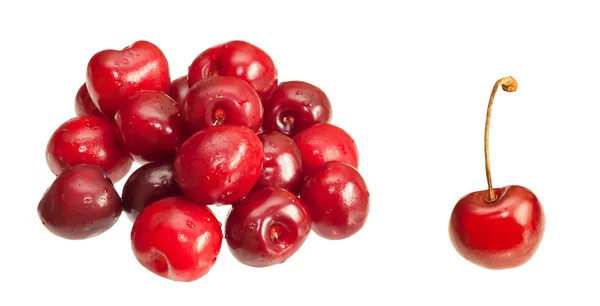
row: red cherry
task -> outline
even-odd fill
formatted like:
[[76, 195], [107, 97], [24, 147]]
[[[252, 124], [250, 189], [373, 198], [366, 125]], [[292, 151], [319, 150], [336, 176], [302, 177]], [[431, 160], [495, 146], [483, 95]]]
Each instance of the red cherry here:
[[90, 96], [85, 83], [83, 83], [77, 92], [75, 99], [75, 103], [74, 107], [76, 115], [82, 115], [87, 114], [100, 116], [104, 116], [102, 113], [94, 103]]
[[313, 223], [312, 229], [315, 233], [324, 238], [332, 240], [338, 240], [347, 238], [357, 233], [365, 224], [369, 213], [370, 205], [370, 195], [364, 179], [354, 167], [339, 161], [332, 161], [324, 164], [307, 180], [302, 188], [300, 196], [309, 209]]
[[55, 175], [59, 175], [63, 170], [71, 166], [79, 164], [90, 164], [99, 166], [105, 170], [114, 184], [126, 176], [132, 166], [132, 159], [128, 152], [121, 147], [115, 126], [107, 118], [91, 115], [81, 115], [70, 119], [59, 126], [52, 134], [47, 144], [46, 151], [46, 157], [47, 163], [50, 169]]
[[187, 79], [187, 75], [184, 75], [172, 81], [170, 88], [169, 95], [176, 102], [181, 105], [183, 102], [183, 100], [187, 94], [189, 90], [188, 82]]
[[264, 118], [263, 127], [265, 131], [277, 131], [293, 137], [299, 132], [308, 128], [317, 123], [330, 123], [332, 115], [331, 104], [327, 96], [320, 88], [306, 82], [298, 81], [288, 81], [280, 84], [274, 92], [270, 99], [265, 102], [264, 107]]
[[129, 97], [142, 90], [151, 90], [161, 92], [169, 92], [170, 84], [170, 75], [168, 62], [162, 51], [155, 45], [146, 41], [138, 41], [121, 50], [102, 50], [93, 55], [88, 64], [87, 71], [87, 85], [91, 98], [103, 113], [112, 120], [115, 114], [122, 105], [127, 102]]
[[217, 219], [208, 207], [194, 203], [182, 197], [170, 197], [158, 201], [147, 207], [139, 214], [133, 225], [131, 232], [131, 244], [134, 255], [140, 264], [155, 274], [174, 281], [185, 282], [195, 281], [208, 273], [214, 265], [220, 252], [223, 238], [220, 225]]
[[125, 148], [130, 152], [135, 160], [142, 164], [147, 162], [165, 160], [172, 160], [178, 147], [182, 144], [185, 139], [184, 127], [179, 111], [179, 105], [165, 93], [153, 91], [140, 91], [132, 96], [127, 103], [123, 105], [115, 115], [115, 122], [119, 132]]
[[260, 176], [264, 158], [262, 143], [256, 134], [246, 126], [220, 125], [203, 129], [187, 139], [178, 151], [174, 164], [174, 171], [176, 182], [186, 196], [199, 204], [232, 204], [238, 201], [248, 194], [255, 184]]
[[293, 139], [300, 151], [302, 156], [302, 165], [305, 176], [310, 176], [318, 168], [326, 162], [331, 161], [340, 161], [348, 164], [358, 169], [359, 161], [359, 156], [358, 149], [354, 140], [348, 133], [339, 127], [326, 123], [320, 123], [312, 126], [296, 135]]
[[149, 205], [162, 199], [174, 196], [181, 196], [183, 195], [176, 183], [174, 178], [172, 162], [166, 162], [154, 162], [145, 164], [134, 171], [128, 178], [123, 187], [122, 198], [123, 209], [131, 221], [134, 221], [142, 210]]
[[249, 83], [255, 90], [263, 101], [268, 99], [277, 86], [278, 82], [278, 72], [272, 59], [266, 52], [256, 46], [244, 41], [234, 40], [208, 48], [196, 57], [188, 69], [188, 85], [191, 87], [200, 80], [212, 76], [226, 76], [237, 77]]
[[501, 86], [504, 91], [513, 92], [517, 90], [518, 84], [513, 77], [505, 77], [497, 81], [494, 85], [488, 104], [485, 128], [484, 147], [488, 190], [476, 191], [463, 196], [456, 204], [451, 215], [449, 225], [449, 234], [451, 242], [459, 254], [464, 258], [475, 264], [488, 269], [509, 269], [523, 265], [531, 259], [541, 243], [545, 229], [545, 215], [541, 204], [536, 195], [525, 187], [512, 185], [499, 188], [493, 188], [492, 183], [489, 158], [489, 132], [492, 106], [497, 89]]
[[79, 164], [66, 169], [58, 176], [47, 190], [38, 205], [37, 210], [43, 225], [52, 233], [60, 237], [71, 240], [79, 240], [91, 238], [100, 235], [112, 227], [117, 221], [121, 214], [121, 200], [112, 183], [102, 168], [93, 165]]
[[190, 133], [199, 131], [209, 126], [224, 124], [237, 125], [245, 126], [256, 132], [260, 127], [262, 123], [263, 113], [263, 108], [259, 97], [251, 86], [247, 83], [240, 79], [232, 77], [215, 76], [200, 80], [191, 87], [182, 104], [182, 116]]
[[311, 230], [311, 221], [309, 212], [304, 203], [291, 192], [279, 188], [270, 187], [254, 190], [231, 209], [225, 225], [225, 235], [229, 248], [236, 259], [246, 265], [256, 267], [265, 267], [286, 262], [303, 244]]
[[278, 187], [287, 190], [297, 195], [304, 180], [302, 169], [301, 155], [298, 148], [292, 139], [281, 133], [273, 131], [259, 134], [258, 135], [262, 142], [264, 153], [264, 161], [261, 175], [254, 188], [271, 187]]

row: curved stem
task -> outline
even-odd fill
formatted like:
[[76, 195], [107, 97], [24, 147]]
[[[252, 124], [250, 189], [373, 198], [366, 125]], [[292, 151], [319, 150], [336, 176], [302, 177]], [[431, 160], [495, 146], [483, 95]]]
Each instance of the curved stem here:
[[494, 98], [499, 86], [501, 86], [504, 91], [509, 92], [513, 92], [517, 90], [518, 84], [516, 80], [513, 77], [509, 76], [500, 79], [495, 83], [490, 96], [487, 109], [484, 138], [484, 146], [485, 160], [486, 174], [489, 193], [488, 197], [487, 202], [491, 203], [497, 200], [497, 198], [493, 189], [491, 173], [489, 157], [489, 134], [492, 109]]

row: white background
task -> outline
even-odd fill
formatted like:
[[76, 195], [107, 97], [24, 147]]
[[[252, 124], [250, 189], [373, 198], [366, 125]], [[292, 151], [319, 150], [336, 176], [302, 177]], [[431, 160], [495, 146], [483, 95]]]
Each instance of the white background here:
[[[173, 305], [543, 305], [550, 301], [565, 305], [597, 305], [600, 249], [599, 160], [598, 87], [600, 83], [599, 10], [577, 1], [412, 1], [319, 2], [313, 1], [246, 1], [236, 4], [225, 1], [104, 1], [5, 1], [0, 4], [0, 34], [2, 205], [0, 228], [0, 305]], [[301, 250], [283, 265], [263, 269], [249, 268], [235, 261], [224, 244], [219, 260], [207, 276], [193, 283], [175, 283], [153, 275], [136, 262], [129, 245], [130, 222], [124, 215], [110, 231], [92, 240], [73, 242], [54, 237], [42, 227], [36, 212], [37, 202], [54, 178], [44, 160], [45, 145], [54, 128], [74, 115], [73, 102], [77, 90], [84, 81], [87, 62], [94, 53], [103, 49], [120, 49], [141, 38], [157, 44], [168, 57], [173, 78], [183, 75], [194, 57], [207, 47], [233, 39], [244, 39], [266, 50], [276, 62], [281, 80], [305, 80], [323, 88], [333, 103], [333, 122], [350, 132], [360, 148], [360, 170], [371, 189], [371, 214], [363, 231], [346, 241], [330, 242], [311, 235]], [[543, 203], [547, 219], [546, 235], [536, 255], [526, 266], [506, 271], [488, 271], [466, 262], [452, 249], [447, 232], [448, 217], [456, 201], [468, 192], [485, 189], [483, 134], [486, 105], [493, 82], [509, 74], [521, 84], [516, 93], [498, 92], [490, 136], [494, 185], [521, 184], [533, 190]], [[222, 221], [226, 208], [215, 211]]]

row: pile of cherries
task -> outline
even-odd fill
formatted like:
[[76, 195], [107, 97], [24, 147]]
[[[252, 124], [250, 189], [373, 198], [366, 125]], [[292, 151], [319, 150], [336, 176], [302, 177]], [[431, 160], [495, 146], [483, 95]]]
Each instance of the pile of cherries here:
[[[141, 265], [158, 275], [176, 281], [194, 281], [208, 273], [217, 260], [224, 239], [233, 255], [240, 263], [255, 267], [265, 267], [285, 262], [302, 246], [311, 230], [323, 238], [333, 240], [345, 239], [357, 233], [365, 224], [369, 211], [369, 191], [358, 169], [359, 159], [357, 145], [347, 132], [331, 123], [332, 109], [328, 97], [318, 86], [302, 81], [279, 82], [277, 69], [271, 57], [263, 49], [244, 41], [231, 41], [205, 49], [191, 62], [186, 75], [172, 80], [166, 55], [155, 45], [146, 41], [138, 41], [121, 50], [103, 50], [90, 57], [85, 81], [75, 96], [76, 116], [62, 123], [52, 134], [47, 144], [46, 156], [47, 164], [56, 177], [39, 202], [38, 213], [43, 225], [53, 234], [71, 240], [87, 239], [104, 233], [116, 223], [123, 211], [133, 223], [131, 234], [132, 251]], [[231, 205], [224, 227], [209, 208], [216, 205]], [[113, 185], [128, 175], [135, 161], [141, 165], [126, 178], [120, 195]]]

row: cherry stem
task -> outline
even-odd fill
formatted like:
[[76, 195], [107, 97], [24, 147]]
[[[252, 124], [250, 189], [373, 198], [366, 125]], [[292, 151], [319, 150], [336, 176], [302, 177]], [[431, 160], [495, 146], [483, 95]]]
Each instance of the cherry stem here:
[[487, 203], [494, 203], [497, 199], [493, 187], [490, 167], [489, 154], [489, 134], [492, 109], [494, 98], [499, 86], [506, 92], [513, 92], [517, 90], [518, 84], [516, 80], [512, 76], [507, 76], [496, 81], [492, 90], [488, 104], [487, 111], [485, 127], [484, 140], [484, 144], [485, 162], [487, 181], [489, 192]]

